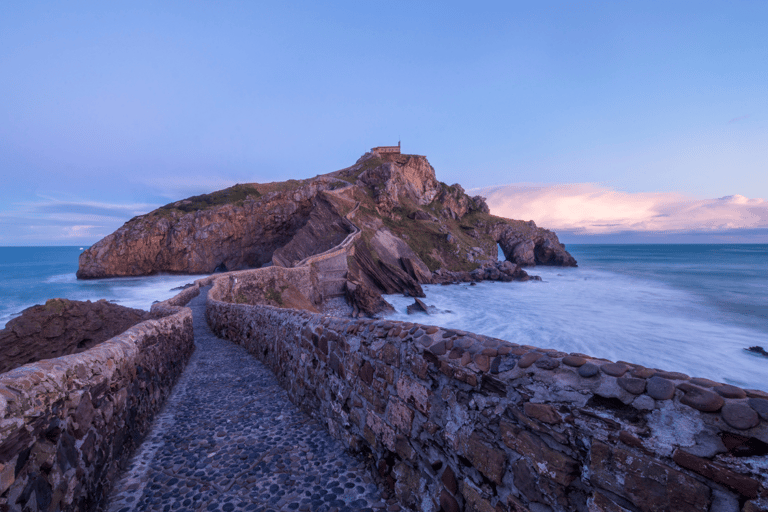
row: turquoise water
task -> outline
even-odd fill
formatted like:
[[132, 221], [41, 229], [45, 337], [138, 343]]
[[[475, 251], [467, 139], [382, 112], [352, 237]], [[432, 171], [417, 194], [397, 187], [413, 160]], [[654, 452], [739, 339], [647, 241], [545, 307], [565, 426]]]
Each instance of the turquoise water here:
[[569, 245], [568, 249], [580, 263], [578, 268], [539, 267], [527, 269], [530, 274], [542, 276], [543, 282], [509, 283], [481, 283], [476, 286], [425, 286], [426, 302], [444, 312], [422, 319], [407, 315], [405, 309], [412, 299], [398, 296], [386, 296], [398, 311], [391, 318], [426, 323], [481, 333], [518, 343], [632, 362], [650, 367], [679, 371], [744, 387], [768, 390], [768, 359], [743, 351], [748, 346], [759, 345], [768, 349], [768, 245]]
[[136, 278], [120, 278], [96, 280], [77, 280], [75, 276], [78, 266], [78, 258], [81, 251], [79, 247], [0, 247], [0, 328], [4, 327], [7, 322], [26, 308], [36, 304], [43, 303], [48, 299], [61, 297], [78, 300], [91, 300], [106, 299], [124, 306], [148, 310], [155, 300], [165, 300], [179, 292], [170, 290], [196, 279], [194, 276], [156, 276]]

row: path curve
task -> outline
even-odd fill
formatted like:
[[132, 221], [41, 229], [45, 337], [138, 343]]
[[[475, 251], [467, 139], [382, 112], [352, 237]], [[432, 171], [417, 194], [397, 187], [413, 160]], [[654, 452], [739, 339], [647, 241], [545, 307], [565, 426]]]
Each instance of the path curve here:
[[294, 406], [269, 369], [238, 345], [218, 338], [210, 330], [205, 319], [207, 287], [189, 305], [194, 314], [195, 351], [164, 409], [157, 417], [150, 432], [130, 462], [128, 469], [116, 484], [108, 506], [109, 512], [127, 512], [135, 510], [176, 511], [334, 511], [342, 512], [383, 510], [387, 505], [371, 477], [366, 462], [351, 455], [323, 429], [322, 425]]

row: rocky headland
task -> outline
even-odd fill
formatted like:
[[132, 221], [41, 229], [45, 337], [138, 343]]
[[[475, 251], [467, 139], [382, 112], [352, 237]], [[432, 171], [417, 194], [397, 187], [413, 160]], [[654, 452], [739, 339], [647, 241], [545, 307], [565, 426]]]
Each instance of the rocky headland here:
[[0, 331], [0, 373], [6, 372], [23, 365], [42, 360], [83, 352], [123, 332], [134, 325], [153, 317], [149, 312], [125, 307], [102, 300], [95, 302], [88, 301], [84, 302], [58, 298], [49, 300], [43, 305], [38, 305], [25, 309], [20, 316], [9, 321], [6, 327]]
[[[437, 180], [435, 171], [425, 156], [372, 152], [365, 153], [353, 166], [309, 179], [263, 184], [242, 184], [220, 191], [175, 202], [133, 219], [80, 255], [78, 275], [80, 279], [172, 273], [200, 274], [273, 266], [292, 268], [349, 240], [341, 254], [319, 266], [316, 278], [327, 282], [327, 294], [305, 298], [316, 305], [332, 296], [345, 296], [357, 311], [372, 315], [388, 308], [381, 293], [404, 293], [423, 298], [422, 284], [487, 280], [525, 280], [530, 278], [521, 267], [540, 265], [576, 266], [576, 260], [566, 251], [553, 232], [537, 227], [533, 221], [510, 220], [492, 215], [482, 196], [469, 197], [459, 184], [448, 185]], [[497, 262], [497, 243], [507, 257], [505, 263]]]

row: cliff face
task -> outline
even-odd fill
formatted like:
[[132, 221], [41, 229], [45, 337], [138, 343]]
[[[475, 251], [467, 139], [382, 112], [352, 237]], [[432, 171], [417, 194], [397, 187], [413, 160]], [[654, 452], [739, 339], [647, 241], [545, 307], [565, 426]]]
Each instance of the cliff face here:
[[417, 296], [422, 294], [419, 284], [432, 282], [432, 273], [438, 270], [466, 272], [493, 265], [497, 259], [497, 242], [510, 262], [524, 266], [540, 264], [575, 266], [576, 262], [553, 233], [529, 223], [492, 216], [482, 197], [469, 197], [459, 184], [449, 186], [436, 180], [435, 171], [424, 156], [379, 153], [367, 153], [351, 167], [308, 180], [279, 183], [239, 185], [226, 190], [174, 203], [133, 219], [80, 255], [78, 278], [92, 278], [170, 273], [201, 273], [259, 267], [269, 263], [285, 267], [293, 266], [307, 257], [329, 250], [358, 228], [362, 232], [349, 251], [347, 279], [359, 296], [371, 288], [379, 292], [403, 291]]

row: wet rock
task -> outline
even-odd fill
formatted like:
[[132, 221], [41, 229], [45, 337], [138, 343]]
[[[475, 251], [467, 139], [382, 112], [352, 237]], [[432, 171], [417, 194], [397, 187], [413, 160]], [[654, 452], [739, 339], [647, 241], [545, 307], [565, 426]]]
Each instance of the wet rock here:
[[670, 400], [674, 395], [676, 389], [674, 383], [664, 378], [655, 375], [647, 381], [647, 394], [657, 400]]
[[583, 357], [571, 355], [568, 355], [562, 358], [562, 363], [568, 366], [575, 367], [580, 367], [586, 364], [587, 360]]
[[635, 395], [639, 395], [645, 391], [646, 384], [646, 380], [644, 379], [629, 377], [622, 377], [617, 379], [618, 385], [623, 389]]
[[723, 398], [719, 395], [715, 393], [686, 382], [678, 384], [677, 388], [683, 391], [686, 394], [681, 398], [680, 402], [703, 412], [716, 412], [722, 408], [724, 404]]
[[724, 384], [722, 385], [718, 385], [713, 388], [713, 390], [723, 397], [728, 398], [737, 399], [746, 398], [746, 393], [743, 389], [730, 385]]
[[760, 421], [757, 412], [747, 405], [740, 403], [728, 403], [723, 406], [721, 413], [723, 420], [729, 425], [734, 428], [744, 430], [757, 426]]
[[596, 365], [591, 363], [587, 363], [578, 368], [578, 372], [581, 377], [588, 378], [593, 377], [598, 375], [601, 369]]

